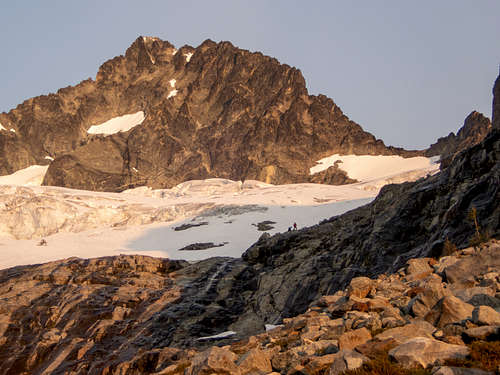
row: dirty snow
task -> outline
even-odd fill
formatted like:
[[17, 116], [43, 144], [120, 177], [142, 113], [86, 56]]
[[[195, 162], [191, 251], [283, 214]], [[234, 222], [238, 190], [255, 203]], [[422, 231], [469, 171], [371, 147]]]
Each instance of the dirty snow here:
[[87, 133], [92, 134], [102, 134], [109, 135], [121, 132], [125, 132], [140, 124], [145, 120], [144, 111], [140, 111], [133, 114], [129, 114], [113, 118], [101, 124], [91, 126], [87, 131]]
[[40, 186], [43, 180], [47, 170], [48, 166], [33, 165], [23, 169], [17, 171], [10, 175], [0, 176], [0, 185], [11, 185], [34, 186]]
[[418, 157], [404, 158], [400, 156], [346, 155], [335, 154], [317, 161], [317, 166], [310, 168], [311, 175], [325, 170], [334, 165], [336, 161], [341, 161], [338, 165], [339, 169], [344, 170], [350, 178], [363, 182], [384, 178], [417, 170], [426, 169], [431, 173], [440, 168], [435, 158]]

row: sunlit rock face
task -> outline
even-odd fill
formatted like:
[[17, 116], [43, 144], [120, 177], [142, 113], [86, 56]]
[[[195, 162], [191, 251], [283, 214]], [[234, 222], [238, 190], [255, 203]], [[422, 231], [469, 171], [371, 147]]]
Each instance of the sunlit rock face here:
[[[8, 113], [0, 114], [0, 122], [6, 130], [0, 131], [0, 174], [7, 174], [30, 165], [50, 163], [46, 157], [54, 158], [45, 179], [45, 184], [94, 190], [119, 191], [133, 186], [146, 185], [158, 188], [171, 187], [188, 180], [216, 177], [238, 180], [253, 179], [276, 184], [304, 182], [317, 182], [337, 184], [351, 182], [340, 169], [334, 169], [312, 178], [307, 171], [320, 159], [333, 154], [355, 154], [415, 156], [420, 154], [386, 146], [344, 115], [341, 109], [328, 97], [309, 95], [301, 72], [270, 57], [240, 49], [227, 42], [215, 43], [208, 40], [196, 48], [185, 46], [177, 51], [171, 43], [156, 38], [139, 37], [127, 50], [124, 56], [118, 56], [106, 62], [100, 67], [95, 80], [88, 79], [75, 86], [60, 89], [57, 93], [30, 99]], [[133, 126], [104, 126], [125, 116], [142, 118]]]

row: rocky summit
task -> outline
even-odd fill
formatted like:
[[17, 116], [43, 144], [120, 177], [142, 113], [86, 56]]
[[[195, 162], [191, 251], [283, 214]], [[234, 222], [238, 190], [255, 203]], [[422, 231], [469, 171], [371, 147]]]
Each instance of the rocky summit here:
[[[0, 132], [0, 174], [8, 174], [34, 164], [46, 164], [53, 158], [43, 184], [94, 190], [118, 191], [134, 186], [171, 187], [188, 180], [216, 177], [238, 180], [254, 179], [277, 184], [312, 181], [308, 170], [320, 159], [333, 154], [357, 154], [414, 156], [423, 154], [387, 146], [349, 119], [333, 101], [325, 96], [309, 95], [301, 72], [270, 57], [237, 48], [228, 42], [217, 43], [207, 40], [196, 48], [185, 46], [177, 50], [171, 43], [156, 38], [139, 37], [127, 50], [124, 56], [118, 56], [104, 63], [99, 69], [95, 80], [88, 79], [75, 86], [61, 89], [56, 93], [27, 100], [8, 113], [0, 113], [0, 122], [6, 130]], [[89, 133], [91, 127], [123, 115], [135, 114], [143, 112], [144, 118], [141, 124], [130, 129], [110, 134]], [[339, 184], [353, 181], [334, 165], [329, 170], [314, 176], [314, 182]]]

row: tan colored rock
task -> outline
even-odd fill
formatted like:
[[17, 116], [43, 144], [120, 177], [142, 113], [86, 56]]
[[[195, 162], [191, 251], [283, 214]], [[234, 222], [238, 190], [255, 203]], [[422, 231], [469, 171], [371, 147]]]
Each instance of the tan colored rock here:
[[464, 340], [468, 341], [477, 340], [488, 340], [492, 337], [500, 337], [500, 326], [480, 326], [482, 327], [471, 328], [467, 329], [463, 332]]
[[353, 349], [360, 345], [365, 343], [372, 338], [371, 333], [365, 328], [358, 329], [346, 332], [339, 337], [339, 349], [344, 350]]
[[370, 340], [364, 344], [356, 346], [356, 351], [370, 358], [376, 357], [380, 355], [383, 355], [393, 348], [399, 344], [396, 340], [392, 338], [380, 341], [376, 340]]
[[323, 373], [330, 368], [336, 357], [336, 354], [328, 354], [322, 356], [314, 357], [309, 361], [305, 367], [308, 373], [314, 374], [318, 374]]
[[448, 344], [430, 338], [418, 337], [409, 340], [389, 351], [389, 355], [399, 363], [406, 367], [421, 366], [425, 368], [428, 366], [442, 363], [447, 359], [464, 359], [469, 353], [469, 348], [465, 346]]
[[438, 263], [433, 266], [436, 273], [441, 274], [443, 273], [446, 268], [452, 265], [458, 261], [460, 259], [456, 256], [452, 255], [448, 256], [445, 256], [440, 258], [438, 262]]
[[320, 298], [317, 303], [318, 306], [323, 307], [329, 307], [327, 306], [332, 305], [336, 302], [341, 298], [342, 298], [342, 295], [338, 294], [334, 294], [336, 295], [327, 295], [320, 297]]
[[334, 355], [334, 360], [330, 368], [329, 375], [337, 375], [347, 370], [354, 370], [362, 366], [363, 363], [369, 360], [367, 357], [355, 351], [349, 350], [342, 350], [335, 354]]
[[488, 326], [496, 325], [500, 325], [500, 313], [488, 306], [479, 306], [474, 309], [472, 313], [472, 318], [474, 322], [479, 325], [490, 325]]
[[411, 259], [407, 261], [406, 275], [405, 279], [408, 281], [420, 280], [428, 276], [433, 272], [433, 268], [430, 267], [429, 262], [429, 258], [417, 258], [415, 259]]
[[425, 320], [439, 328], [441, 328], [448, 324], [459, 323], [467, 319], [472, 319], [472, 313], [474, 309], [474, 306], [464, 302], [458, 298], [453, 296], [446, 296], [439, 303], [435, 305], [433, 309], [425, 316]]
[[347, 289], [347, 294], [349, 297], [352, 296], [360, 298], [364, 298], [371, 292], [375, 285], [375, 281], [367, 277], [354, 277], [351, 281]]
[[253, 374], [262, 373], [268, 373], [272, 371], [269, 353], [256, 348], [252, 349], [241, 357], [238, 362], [238, 367], [240, 371], [241, 375]]
[[393, 339], [398, 345], [412, 338], [421, 337], [432, 338], [433, 332], [436, 330], [434, 326], [426, 321], [419, 320], [401, 327], [389, 329], [375, 336], [375, 340], [384, 341], [389, 339]]
[[239, 375], [240, 371], [235, 363], [238, 358], [235, 354], [228, 349], [221, 348], [214, 346], [205, 351], [194, 356], [192, 360], [192, 364], [186, 371], [186, 375], [211, 374], [232, 374]]
[[493, 372], [490, 372], [479, 369], [473, 368], [450, 367], [447, 366], [438, 366], [433, 369], [432, 374], [433, 375], [494, 375]]
[[427, 288], [423, 288], [423, 290], [416, 295], [410, 302], [408, 306], [410, 312], [413, 316], [422, 318], [445, 296], [451, 295], [451, 292], [444, 288], [441, 283], [433, 283], [427, 285]]

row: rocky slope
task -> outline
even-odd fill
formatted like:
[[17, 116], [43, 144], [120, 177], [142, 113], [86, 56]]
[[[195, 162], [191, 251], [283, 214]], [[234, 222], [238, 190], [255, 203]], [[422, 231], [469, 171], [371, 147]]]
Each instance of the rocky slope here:
[[[8, 113], [0, 113], [0, 122], [6, 130], [0, 131], [0, 174], [7, 174], [33, 164], [48, 164], [47, 156], [54, 159], [45, 178], [45, 184], [93, 190], [117, 191], [132, 186], [171, 187], [186, 180], [219, 177], [235, 180], [254, 179], [278, 184], [310, 181], [309, 169], [320, 158], [336, 153], [372, 154], [414, 156], [422, 153], [388, 147], [346, 117], [332, 100], [322, 95], [316, 96], [308, 95], [304, 79], [300, 71], [264, 55], [236, 48], [228, 42], [215, 43], [208, 40], [196, 48], [185, 46], [177, 50], [170, 43], [154, 38], [139, 37], [127, 50], [124, 56], [118, 56], [106, 62], [100, 67], [95, 80], [89, 79], [75, 86], [61, 89], [56, 93], [27, 100]], [[94, 135], [86, 133], [90, 127], [122, 115], [139, 112], [145, 112], [145, 122], [128, 131], [111, 135]], [[314, 182], [343, 183], [351, 181], [341, 171], [333, 167], [329, 171], [314, 177]]]
[[[229, 316], [204, 312], [209, 298], [226, 278], [217, 280], [217, 273], [211, 274], [203, 285], [203, 294], [198, 291], [197, 303], [183, 306], [178, 304], [182, 294], [194, 292], [193, 276], [199, 274], [199, 266], [176, 261], [136, 256], [109, 257], [90, 260], [72, 259], [35, 266], [21, 267], [0, 271], [1, 308], [0, 313], [0, 374], [260, 374], [338, 374], [347, 369], [354, 369], [386, 352], [402, 367], [418, 366], [427, 367], [442, 365], [449, 359], [466, 359], [472, 349], [464, 344], [473, 341], [498, 341], [500, 336], [500, 245], [494, 241], [476, 250], [472, 248], [436, 260], [431, 258], [412, 259], [395, 274], [381, 275], [374, 279], [358, 277], [351, 280], [347, 289], [318, 298], [304, 314], [284, 320], [282, 326], [243, 340], [237, 332], [225, 332], [208, 336], [210, 328]], [[166, 347], [159, 337], [175, 325], [167, 313], [169, 305], [184, 310], [185, 320], [195, 320], [198, 314], [204, 315], [204, 320], [186, 326], [186, 331], [177, 333], [191, 338], [189, 344], [182, 347]], [[500, 358], [495, 362], [479, 364], [493, 371], [500, 362]], [[226, 296], [226, 306], [232, 303]]]
[[482, 114], [475, 111], [473, 111], [466, 118], [463, 125], [456, 134], [452, 133], [445, 137], [439, 138], [437, 142], [431, 145], [426, 151], [426, 156], [432, 156], [441, 155], [442, 160], [452, 157], [456, 154], [482, 141], [491, 129], [492, 127], [490, 120]]
[[[242, 259], [214, 258], [192, 264], [137, 256], [87, 260], [73, 259], [36, 266], [17, 267], [0, 272], [2, 340], [0, 348], [2, 373], [103, 373], [145, 373], [252, 373], [243, 366], [258, 366], [247, 361], [259, 360], [259, 371], [286, 373], [297, 366], [318, 366], [317, 359], [329, 368], [335, 361], [334, 352], [339, 349], [353, 349], [382, 329], [405, 325], [422, 316], [429, 324], [417, 323], [422, 335], [410, 348], [395, 346], [390, 353], [397, 359], [399, 352], [431, 347], [465, 356], [469, 352], [459, 340], [464, 329], [486, 324], [481, 314], [497, 315], [480, 306], [498, 307], [498, 275], [491, 275], [498, 267], [498, 243], [492, 243], [489, 250], [481, 252], [485, 257], [480, 263], [451, 265], [445, 257], [434, 269], [431, 260], [413, 261], [415, 257], [442, 255], [446, 238], [460, 247], [475, 239], [476, 227], [467, 214], [474, 206], [480, 233], [499, 236], [500, 132], [494, 129], [484, 141], [458, 155], [447, 169], [436, 175], [411, 183], [387, 186], [373, 203], [306, 229], [262, 238], [246, 252]], [[273, 344], [271, 332], [260, 341], [224, 349], [213, 348], [197, 353], [216, 341], [222, 345], [262, 332], [265, 324], [281, 324], [288, 324]], [[358, 276], [379, 278], [379, 292], [367, 292], [370, 297], [378, 298], [386, 293], [384, 301], [363, 300], [368, 294], [352, 294], [354, 289], [366, 290]], [[303, 313], [324, 295], [332, 295], [350, 285], [348, 291], [340, 293], [319, 309], [305, 314], [312, 323], [286, 319]], [[401, 286], [403, 297], [391, 294], [401, 280], [380, 275], [396, 272], [406, 265], [400, 276], [406, 278]], [[341, 351], [341, 363], [348, 363], [356, 353]], [[456, 284], [440, 294], [443, 281]], [[485, 335], [496, 328], [481, 329], [480, 338]], [[443, 346], [446, 341], [461, 348]], [[457, 306], [464, 308], [454, 315]], [[380, 302], [382, 307], [369, 307]]]

